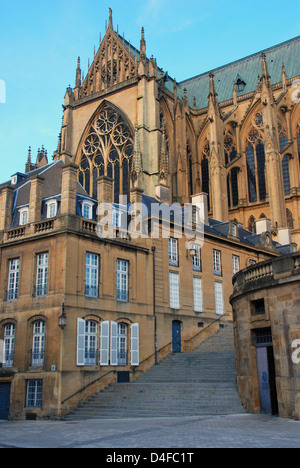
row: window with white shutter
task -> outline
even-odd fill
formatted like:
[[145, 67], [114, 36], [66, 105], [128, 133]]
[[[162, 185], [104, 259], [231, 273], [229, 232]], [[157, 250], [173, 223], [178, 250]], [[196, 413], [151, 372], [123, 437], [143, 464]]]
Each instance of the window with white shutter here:
[[139, 325], [140, 324], [136, 323], [131, 325], [131, 365], [134, 366], [139, 366]]
[[118, 353], [118, 325], [117, 323], [112, 321], [110, 325], [111, 325], [110, 347], [110, 365], [113, 366], [117, 366], [118, 364], [118, 357], [117, 359]]
[[169, 273], [169, 280], [170, 304], [170, 308], [176, 309], [180, 309], [179, 290], [179, 275], [175, 273]]
[[84, 366], [85, 360], [85, 320], [78, 318], [77, 321], [77, 366]]
[[103, 366], [108, 366], [109, 364], [109, 335], [110, 325], [109, 321], [101, 322], [100, 346], [100, 365]]

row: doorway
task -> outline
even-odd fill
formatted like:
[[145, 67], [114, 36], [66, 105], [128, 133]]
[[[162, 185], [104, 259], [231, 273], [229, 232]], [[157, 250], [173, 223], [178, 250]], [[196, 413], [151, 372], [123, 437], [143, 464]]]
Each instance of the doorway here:
[[259, 383], [260, 405], [261, 413], [267, 414], [278, 415], [278, 402], [276, 384], [276, 378], [274, 354], [271, 330], [269, 327], [265, 329], [261, 329], [255, 330], [256, 347], [257, 357], [258, 377]]
[[173, 321], [172, 324], [172, 352], [175, 353], [181, 353], [181, 322], [177, 321]]
[[10, 402], [11, 384], [9, 383], [1, 383], [0, 386], [0, 420], [8, 420], [10, 407]]

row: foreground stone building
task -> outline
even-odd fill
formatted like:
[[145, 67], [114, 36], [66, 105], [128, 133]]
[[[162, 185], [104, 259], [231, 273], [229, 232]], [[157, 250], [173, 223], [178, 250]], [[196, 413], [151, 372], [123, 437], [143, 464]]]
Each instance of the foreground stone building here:
[[290, 255], [267, 261], [247, 268], [234, 277], [234, 292], [231, 298], [233, 309], [238, 387], [241, 400], [248, 412], [255, 413], [265, 412], [283, 417], [300, 419], [300, 328], [299, 305], [300, 283], [300, 257], [298, 252]]
[[[167, 354], [191, 349], [214, 332], [220, 320], [231, 319], [232, 276], [240, 269], [297, 249], [298, 229], [299, 164], [298, 151], [298, 104], [294, 104], [297, 73], [287, 50], [293, 50], [293, 58], [300, 50], [298, 39], [217, 70], [178, 84], [159, 68], [154, 58], [147, 59], [144, 30], [138, 51], [114, 30], [111, 10], [105, 35], [84, 78], [78, 59], [75, 88], [68, 88], [65, 96], [63, 122], [57, 149], [50, 163], [45, 148], [41, 148], [35, 161], [30, 149], [24, 172], [14, 173], [10, 181], [1, 185], [0, 208], [1, 263], [0, 274], [0, 338], [4, 343], [4, 358], [0, 374], [0, 418], [59, 418], [89, 396], [116, 380], [133, 379]], [[186, 243], [186, 236], [179, 236], [174, 212], [184, 212], [183, 203], [194, 205], [193, 215], [202, 217], [204, 243]], [[151, 236], [152, 207], [163, 202], [170, 210], [170, 232], [167, 238]], [[111, 207], [113, 236], [99, 237], [97, 206], [103, 202]], [[127, 224], [137, 216], [135, 203], [142, 203], [147, 212], [143, 219], [149, 235], [136, 237], [127, 231]], [[164, 224], [164, 215], [156, 218], [159, 235]]]

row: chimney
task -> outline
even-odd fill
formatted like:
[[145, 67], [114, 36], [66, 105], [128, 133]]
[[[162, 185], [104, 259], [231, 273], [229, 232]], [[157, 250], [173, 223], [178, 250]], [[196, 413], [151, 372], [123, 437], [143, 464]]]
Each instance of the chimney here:
[[0, 198], [0, 231], [4, 230], [9, 228], [11, 224], [12, 211], [13, 201], [13, 197], [14, 189], [9, 183], [2, 188], [2, 190]]
[[266, 232], [271, 232], [271, 222], [270, 220], [266, 218], [261, 218], [263, 219], [260, 219], [255, 222], [256, 224], [256, 233], [258, 234], [262, 234]]
[[[193, 195], [192, 198], [192, 205], [196, 207], [197, 207], [197, 212], [200, 218], [200, 222], [201, 220], [205, 225], [209, 225], [208, 214], [208, 195], [205, 193], [198, 193], [200, 194]], [[198, 218], [196, 222], [199, 222]]]
[[78, 166], [72, 163], [65, 165], [62, 169], [62, 176], [61, 199], [61, 214], [69, 214], [76, 215], [76, 206], [77, 184], [77, 176]]
[[29, 180], [31, 180], [30, 185], [30, 189], [29, 212], [29, 222], [31, 223], [40, 221], [41, 217], [42, 196], [43, 190], [43, 184], [44, 178], [39, 175], [36, 175]]
[[292, 243], [291, 232], [292, 231], [288, 228], [278, 228], [278, 242], [282, 245], [287, 245]]

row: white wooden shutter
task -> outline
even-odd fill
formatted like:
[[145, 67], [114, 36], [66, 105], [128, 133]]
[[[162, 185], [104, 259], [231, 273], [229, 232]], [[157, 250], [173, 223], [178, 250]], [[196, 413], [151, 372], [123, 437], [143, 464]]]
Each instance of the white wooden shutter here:
[[117, 323], [112, 321], [111, 324], [111, 336], [110, 355], [110, 365], [113, 366], [117, 366], [118, 364], [118, 358], [117, 354], [118, 350], [118, 325]]
[[100, 348], [100, 365], [103, 366], [108, 366], [109, 364], [109, 321], [105, 321], [101, 323]]
[[139, 366], [139, 325], [140, 324], [136, 323], [131, 325], [131, 365], [134, 366]]
[[84, 366], [85, 362], [85, 320], [78, 318], [77, 321], [77, 366]]

